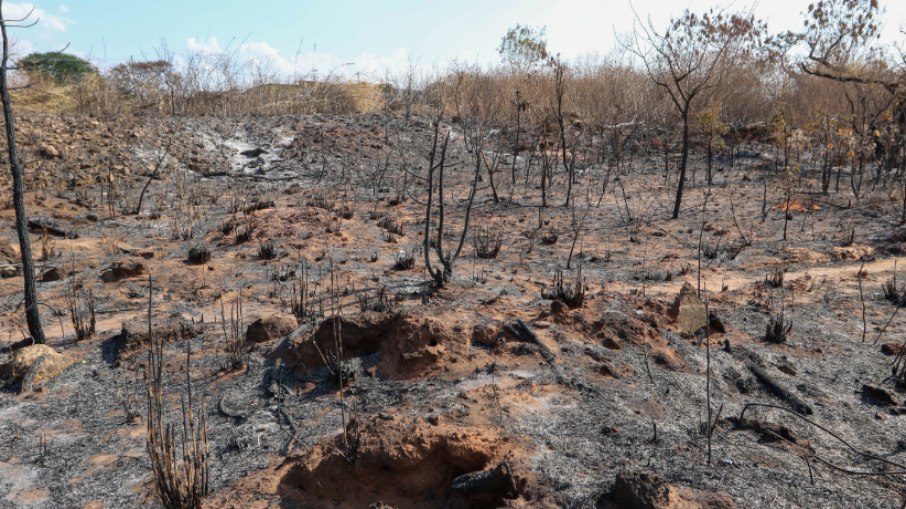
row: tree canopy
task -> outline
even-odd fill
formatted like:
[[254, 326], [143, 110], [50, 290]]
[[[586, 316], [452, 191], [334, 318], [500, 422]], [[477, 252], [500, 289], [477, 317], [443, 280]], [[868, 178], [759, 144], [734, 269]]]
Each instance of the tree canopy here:
[[36, 52], [28, 55], [17, 62], [17, 69], [28, 72], [37, 72], [51, 78], [58, 83], [78, 80], [87, 74], [97, 73], [96, 67], [85, 59], [74, 55], [56, 52], [48, 52], [42, 53]]
[[546, 61], [549, 56], [545, 36], [545, 29], [517, 24], [510, 28], [502, 39], [498, 52], [505, 62], [522, 71], [529, 71], [533, 67]]

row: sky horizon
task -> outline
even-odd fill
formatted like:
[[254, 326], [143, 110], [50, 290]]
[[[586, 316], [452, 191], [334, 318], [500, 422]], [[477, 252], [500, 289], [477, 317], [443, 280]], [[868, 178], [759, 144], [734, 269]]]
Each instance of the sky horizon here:
[[[636, 14], [660, 27], [686, 7], [699, 12], [716, 5], [709, 1], [670, 2], [647, 0], [594, 1], [590, 0], [497, 0], [489, 4], [474, 0], [399, 0], [389, 3], [360, 0], [265, 0], [259, 3], [194, 0], [191, 13], [177, 0], [126, 2], [109, 0], [83, 0], [49, 1], [39, 0], [32, 2], [5, 2], [3, 8], [7, 19], [19, 18], [33, 9], [39, 24], [31, 28], [11, 30], [19, 57], [33, 51], [56, 51], [67, 46], [67, 52], [86, 57], [103, 69], [127, 61], [156, 59], [164, 46], [175, 55], [232, 53], [241, 59], [263, 63], [283, 77], [301, 77], [315, 71], [317, 75], [335, 74], [348, 78], [371, 78], [403, 73], [411, 63], [423, 70], [441, 70], [454, 61], [487, 65], [499, 62], [498, 46], [507, 29], [516, 24], [546, 27], [548, 49], [570, 60], [593, 54], [608, 55], [618, 48], [615, 34], [631, 32]], [[771, 32], [798, 28], [810, 0], [762, 0], [756, 4], [733, 2], [729, 11], [753, 10], [756, 16], [768, 21]], [[885, 9], [883, 38], [888, 41], [906, 42], [899, 30], [906, 28], [906, 3], [880, 2]]]

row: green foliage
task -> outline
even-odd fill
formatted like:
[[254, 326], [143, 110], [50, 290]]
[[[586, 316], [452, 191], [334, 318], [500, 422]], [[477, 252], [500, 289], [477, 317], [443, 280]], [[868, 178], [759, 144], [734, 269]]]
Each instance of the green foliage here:
[[545, 38], [545, 27], [538, 27], [524, 26], [518, 24], [510, 28], [502, 39], [497, 51], [505, 62], [523, 71], [529, 71], [533, 67], [546, 61], [549, 55], [547, 48], [547, 42]]
[[97, 69], [88, 61], [75, 55], [52, 52], [45, 53], [32, 53], [19, 60], [17, 64], [18, 69], [29, 72], [36, 72], [51, 78], [58, 83], [77, 81], [87, 74], [97, 73]]

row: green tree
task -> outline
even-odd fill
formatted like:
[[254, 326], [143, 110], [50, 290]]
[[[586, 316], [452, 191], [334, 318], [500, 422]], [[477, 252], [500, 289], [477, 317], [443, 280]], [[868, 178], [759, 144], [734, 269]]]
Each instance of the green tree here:
[[545, 36], [545, 27], [538, 27], [524, 26], [517, 24], [508, 30], [497, 50], [506, 63], [523, 72], [529, 72], [535, 67], [545, 64], [549, 56]]
[[69, 54], [56, 52], [36, 53], [28, 55], [17, 62], [17, 69], [28, 72], [36, 72], [49, 77], [58, 83], [77, 81], [87, 74], [97, 73], [95, 66], [85, 59]]

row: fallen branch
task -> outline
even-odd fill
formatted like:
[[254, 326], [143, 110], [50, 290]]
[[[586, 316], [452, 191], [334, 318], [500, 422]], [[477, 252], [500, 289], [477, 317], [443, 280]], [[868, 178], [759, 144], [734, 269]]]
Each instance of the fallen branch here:
[[761, 367], [750, 363], [748, 367], [760, 383], [773, 394], [790, 403], [792, 409], [799, 413], [807, 415], [813, 414], [813, 409], [803, 400], [782, 385]]

